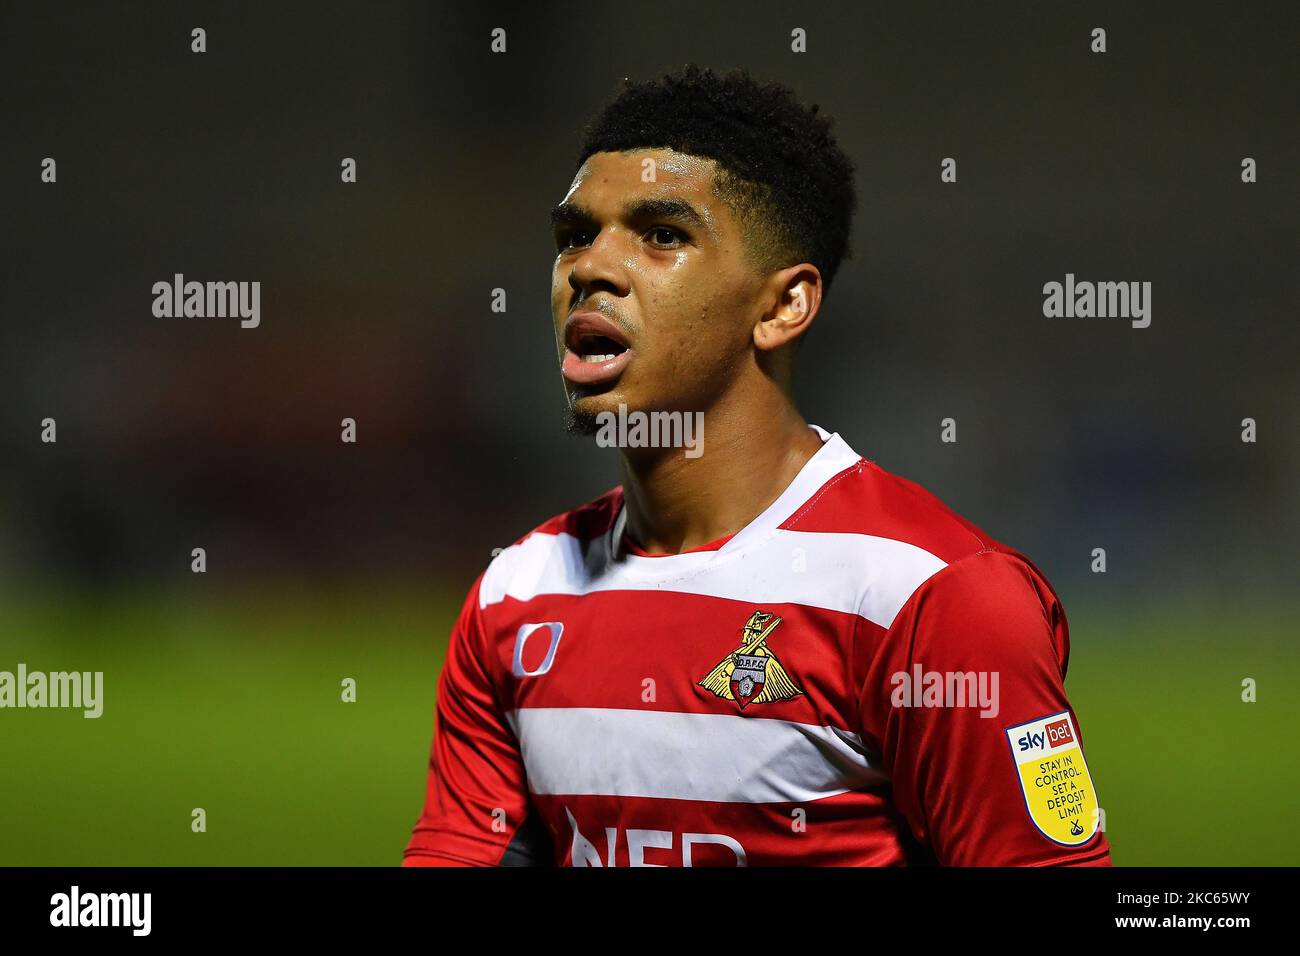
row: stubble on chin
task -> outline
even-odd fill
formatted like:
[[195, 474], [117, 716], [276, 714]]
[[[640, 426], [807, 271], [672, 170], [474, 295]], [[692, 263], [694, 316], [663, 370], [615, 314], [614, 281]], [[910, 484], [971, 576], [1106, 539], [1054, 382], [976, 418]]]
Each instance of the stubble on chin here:
[[572, 396], [566, 406], [564, 417], [564, 427], [566, 432], [571, 435], [589, 437], [596, 435], [600, 428], [596, 413], [584, 412], [576, 409]]

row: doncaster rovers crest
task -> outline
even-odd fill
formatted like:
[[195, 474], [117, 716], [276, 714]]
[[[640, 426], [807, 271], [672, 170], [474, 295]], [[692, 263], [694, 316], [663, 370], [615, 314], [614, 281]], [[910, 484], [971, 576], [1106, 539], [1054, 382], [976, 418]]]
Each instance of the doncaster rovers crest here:
[[792, 680], [780, 662], [767, 645], [768, 638], [783, 619], [768, 612], [755, 611], [742, 629], [740, 647], [719, 662], [699, 684], [720, 698], [735, 701], [742, 710], [750, 704], [764, 703], [791, 699], [804, 693]]

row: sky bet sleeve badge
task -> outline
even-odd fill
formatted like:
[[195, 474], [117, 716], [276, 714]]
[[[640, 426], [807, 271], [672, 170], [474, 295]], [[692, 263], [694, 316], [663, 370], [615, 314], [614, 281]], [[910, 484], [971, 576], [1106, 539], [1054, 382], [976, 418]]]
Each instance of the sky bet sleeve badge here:
[[1098, 802], [1071, 715], [1066, 711], [1007, 728], [1006, 733], [1018, 771], [1022, 790], [1030, 817], [1041, 832], [1056, 843], [1068, 846], [1077, 846], [1091, 839], [1098, 830]]
[[793, 682], [779, 661], [766, 645], [767, 638], [783, 620], [767, 612], [755, 611], [742, 629], [741, 646], [718, 663], [698, 684], [721, 698], [735, 701], [742, 710], [749, 705], [791, 699], [803, 693]]

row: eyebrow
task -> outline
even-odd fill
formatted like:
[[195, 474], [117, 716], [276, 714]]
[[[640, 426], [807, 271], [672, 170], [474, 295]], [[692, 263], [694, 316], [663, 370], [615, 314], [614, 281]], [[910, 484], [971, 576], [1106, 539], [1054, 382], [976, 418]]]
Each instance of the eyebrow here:
[[[673, 222], [698, 228], [716, 237], [716, 231], [708, 220], [691, 203], [679, 198], [646, 198], [631, 201], [624, 206], [621, 215], [624, 220], [652, 219]], [[586, 225], [595, 223], [596, 217], [588, 208], [579, 203], [564, 201], [550, 211], [550, 221], [553, 229], [568, 225]]]

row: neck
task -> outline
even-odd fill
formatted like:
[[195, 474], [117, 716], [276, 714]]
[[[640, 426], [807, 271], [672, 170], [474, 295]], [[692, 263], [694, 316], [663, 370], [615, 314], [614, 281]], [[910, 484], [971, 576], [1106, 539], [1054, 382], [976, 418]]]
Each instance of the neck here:
[[676, 554], [740, 531], [775, 501], [822, 444], [820, 437], [811, 429], [785, 393], [777, 392], [770, 402], [717, 404], [704, 415], [706, 440], [703, 453], [698, 458], [687, 459], [681, 449], [625, 449], [622, 454], [627, 531], [643, 549], [652, 553]]

